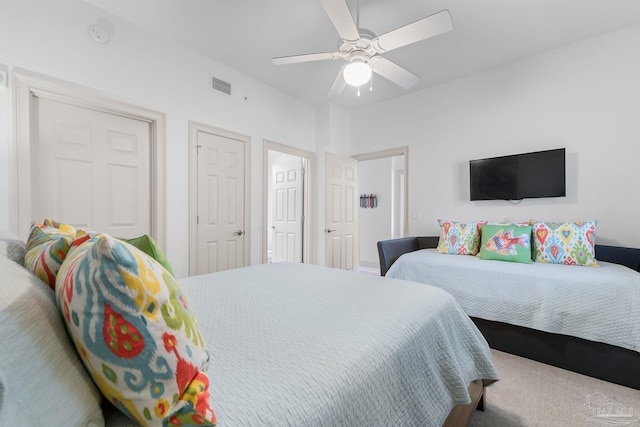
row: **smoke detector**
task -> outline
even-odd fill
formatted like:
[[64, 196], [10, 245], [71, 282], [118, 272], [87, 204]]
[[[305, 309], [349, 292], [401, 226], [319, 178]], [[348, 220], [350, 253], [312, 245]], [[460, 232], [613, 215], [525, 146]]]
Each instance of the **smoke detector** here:
[[89, 34], [93, 40], [101, 44], [105, 44], [109, 42], [111, 37], [115, 30], [115, 25], [108, 20], [104, 18], [99, 18], [94, 24], [89, 27]]
[[110, 35], [106, 29], [97, 25], [94, 25], [90, 27], [89, 32], [90, 36], [97, 42], [105, 44], [109, 42], [110, 38]]

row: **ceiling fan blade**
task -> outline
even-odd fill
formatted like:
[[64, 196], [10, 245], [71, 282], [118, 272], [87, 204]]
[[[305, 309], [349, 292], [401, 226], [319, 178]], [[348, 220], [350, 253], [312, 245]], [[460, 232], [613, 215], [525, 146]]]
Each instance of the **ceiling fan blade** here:
[[337, 52], [325, 52], [323, 53], [317, 53], [297, 55], [272, 58], [272, 63], [276, 65], [280, 65], [313, 61], [335, 59], [340, 58], [340, 54]]
[[405, 89], [408, 89], [414, 85], [419, 81], [420, 77], [401, 67], [389, 60], [383, 57], [377, 56], [375, 62], [372, 61], [372, 70], [378, 74]]
[[321, 0], [322, 6], [342, 39], [346, 41], [355, 42], [360, 39], [360, 34], [345, 0]]
[[343, 71], [347, 64], [345, 64], [340, 70], [335, 79], [331, 87], [326, 96], [329, 98], [335, 97], [341, 94], [346, 87], [346, 83], [343, 77]]
[[446, 9], [382, 35], [372, 40], [372, 44], [375, 50], [379, 53], [385, 52], [417, 42], [452, 30], [453, 24], [450, 12]]

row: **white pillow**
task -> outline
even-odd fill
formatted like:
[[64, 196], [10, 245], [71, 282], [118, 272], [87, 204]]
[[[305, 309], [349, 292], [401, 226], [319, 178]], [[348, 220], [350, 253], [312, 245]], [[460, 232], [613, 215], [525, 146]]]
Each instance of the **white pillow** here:
[[7, 258], [0, 257], [0, 426], [34, 426], [97, 427], [105, 426], [100, 404], [101, 395], [88, 375], [69, 338], [60, 313], [55, 303], [55, 294], [48, 286], [24, 268]]
[[0, 231], [0, 257], [8, 258], [17, 263], [24, 266], [24, 260], [26, 245], [24, 241], [20, 240], [20, 238], [9, 232], [5, 231]]

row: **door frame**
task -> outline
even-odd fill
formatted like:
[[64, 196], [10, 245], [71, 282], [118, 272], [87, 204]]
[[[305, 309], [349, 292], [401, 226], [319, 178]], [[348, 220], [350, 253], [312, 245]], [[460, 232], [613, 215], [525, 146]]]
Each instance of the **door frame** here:
[[189, 255], [189, 275], [193, 275], [197, 270], [197, 234], [198, 216], [197, 207], [198, 187], [197, 156], [198, 152], [197, 143], [197, 133], [201, 131], [218, 135], [238, 140], [244, 142], [244, 234], [245, 238], [244, 243], [244, 259], [243, 266], [251, 265], [251, 229], [250, 225], [251, 215], [250, 195], [251, 183], [251, 157], [250, 144], [251, 140], [250, 136], [245, 135], [212, 126], [202, 123], [190, 120], [188, 140], [189, 150]]
[[265, 139], [263, 142], [263, 205], [262, 262], [267, 263], [268, 241], [268, 235], [269, 231], [268, 222], [268, 199], [270, 191], [268, 184], [269, 180], [269, 163], [268, 158], [269, 151], [276, 151], [306, 159], [306, 166], [305, 177], [303, 185], [303, 210], [305, 218], [302, 231], [303, 235], [302, 247], [303, 253], [302, 263], [313, 263], [315, 259], [313, 250], [314, 246], [314, 237], [312, 233], [315, 215], [314, 214], [314, 201], [312, 189], [314, 181], [313, 177], [315, 172], [315, 157], [314, 153]]
[[31, 141], [35, 134], [34, 105], [33, 98], [38, 97], [110, 114], [117, 115], [148, 123], [150, 130], [150, 175], [151, 183], [150, 214], [150, 233], [161, 249], [166, 250], [166, 115], [153, 110], [116, 100], [105, 95], [74, 84], [41, 77], [36, 77], [22, 71], [12, 73], [13, 99], [13, 109], [15, 116], [15, 152], [16, 182], [14, 186], [13, 233], [26, 238], [32, 219], [31, 199], [33, 183], [31, 179]]
[[409, 185], [408, 175], [409, 161], [409, 146], [404, 146], [395, 148], [351, 156], [355, 159], [359, 161], [373, 160], [382, 158], [393, 157], [403, 155], [403, 165], [405, 177], [404, 182], [404, 209], [403, 222], [404, 226], [402, 231], [404, 236], [408, 236], [408, 213], [409, 199], [408, 195]]

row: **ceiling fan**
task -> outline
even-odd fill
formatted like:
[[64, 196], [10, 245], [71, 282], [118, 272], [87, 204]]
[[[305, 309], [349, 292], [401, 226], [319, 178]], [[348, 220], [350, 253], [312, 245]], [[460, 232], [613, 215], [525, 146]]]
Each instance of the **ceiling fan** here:
[[345, 0], [320, 0], [324, 9], [340, 36], [338, 51], [306, 54], [271, 58], [274, 65], [279, 65], [341, 58], [349, 62], [342, 67], [328, 93], [327, 97], [337, 96], [343, 91], [347, 84], [358, 87], [358, 96], [360, 86], [371, 81], [372, 71], [407, 90], [421, 78], [380, 55], [385, 52], [411, 44], [453, 30], [453, 25], [450, 13], [446, 9], [399, 28], [378, 36], [369, 30], [361, 29], [354, 21]]

